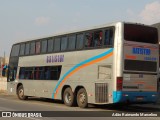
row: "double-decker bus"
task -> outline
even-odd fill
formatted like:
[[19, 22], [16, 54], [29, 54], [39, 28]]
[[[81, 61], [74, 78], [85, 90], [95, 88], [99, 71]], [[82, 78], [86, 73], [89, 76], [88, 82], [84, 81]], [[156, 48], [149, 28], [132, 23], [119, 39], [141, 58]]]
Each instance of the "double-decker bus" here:
[[89, 104], [103, 104], [129, 102], [131, 103], [136, 102], [156, 102], [158, 95], [157, 93], [158, 89], [158, 78], [159, 56], [158, 35], [156, 28], [144, 25], [124, 22], [115, 23], [104, 25], [82, 30], [65, 33], [36, 39], [33, 40], [20, 42], [13, 44], [10, 55], [8, 77], [8, 92], [12, 94], [17, 94], [19, 99], [24, 100], [32, 96], [55, 99], [63, 100], [67, 106], [72, 106], [76, 104], [80, 107], [85, 108]]

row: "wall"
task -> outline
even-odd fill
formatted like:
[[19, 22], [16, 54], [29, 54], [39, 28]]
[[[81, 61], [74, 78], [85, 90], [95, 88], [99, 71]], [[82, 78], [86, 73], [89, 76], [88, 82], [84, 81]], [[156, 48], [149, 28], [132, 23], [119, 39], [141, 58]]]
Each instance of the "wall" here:
[[4, 92], [7, 91], [7, 78], [5, 77], [0, 77], [0, 92]]

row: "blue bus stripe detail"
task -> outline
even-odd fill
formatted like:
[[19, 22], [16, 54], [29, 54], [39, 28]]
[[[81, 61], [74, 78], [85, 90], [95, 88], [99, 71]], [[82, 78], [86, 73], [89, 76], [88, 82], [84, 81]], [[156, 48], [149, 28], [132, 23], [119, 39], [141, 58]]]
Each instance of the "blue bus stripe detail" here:
[[112, 52], [113, 52], [113, 48], [110, 48], [109, 50], [103, 53], [88, 59], [79, 63], [73, 67], [62, 76], [62, 77], [58, 82], [56, 86], [53, 91], [52, 96], [53, 100], [54, 98], [54, 94], [56, 91], [56, 90], [65, 77], [74, 70], [80, 66], [89, 62], [95, 60], [104, 56]]
[[[130, 91], [113, 91], [113, 103], [117, 103], [129, 101], [132, 102], [148, 102], [148, 103], [150, 102], [155, 103], [157, 101], [158, 97], [158, 92], [144, 92], [134, 91], [136, 92]], [[137, 100], [138, 95], [139, 96], [143, 97], [143, 100], [139, 100], [141, 101]], [[123, 94], [127, 94], [129, 96], [123, 96]], [[152, 96], [152, 95], [156, 95], [157, 96]]]

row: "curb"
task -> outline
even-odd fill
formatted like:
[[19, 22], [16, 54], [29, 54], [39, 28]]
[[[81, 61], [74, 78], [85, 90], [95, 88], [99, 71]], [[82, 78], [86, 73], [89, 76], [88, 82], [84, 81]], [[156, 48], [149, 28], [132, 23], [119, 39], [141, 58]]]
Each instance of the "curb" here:
[[142, 107], [148, 109], [146, 108], [150, 109], [148, 108], [160, 109], [160, 103], [155, 103], [157, 104], [145, 104], [141, 105], [137, 104], [132, 106]]
[[7, 95], [8, 94], [6, 90], [0, 90], [0, 94], [6, 94]]

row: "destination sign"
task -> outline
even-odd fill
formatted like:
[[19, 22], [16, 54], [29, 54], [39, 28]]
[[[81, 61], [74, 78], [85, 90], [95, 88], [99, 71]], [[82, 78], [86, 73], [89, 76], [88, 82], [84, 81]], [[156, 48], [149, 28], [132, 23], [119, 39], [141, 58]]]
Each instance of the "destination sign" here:
[[147, 48], [133, 48], [132, 51], [133, 54], [137, 54], [146, 55], [150, 55], [151, 54], [151, 50]]

